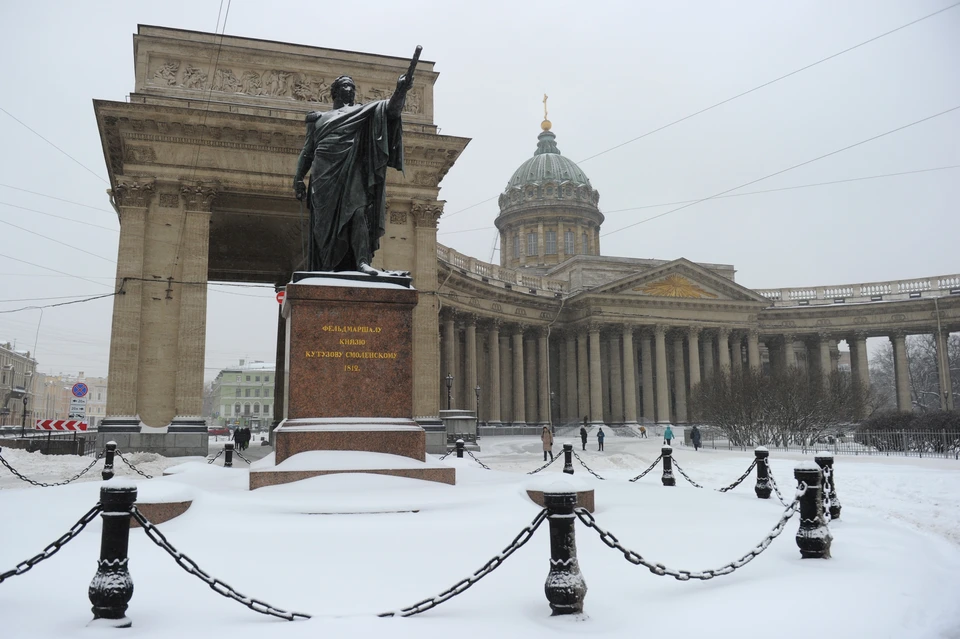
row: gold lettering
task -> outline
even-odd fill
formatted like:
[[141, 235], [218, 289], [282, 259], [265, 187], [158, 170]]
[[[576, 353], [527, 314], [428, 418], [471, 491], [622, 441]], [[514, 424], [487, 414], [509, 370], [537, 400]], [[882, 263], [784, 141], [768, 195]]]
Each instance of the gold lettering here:
[[348, 359], [397, 359], [398, 355], [396, 352], [377, 352], [365, 351], [361, 352], [351, 351], [347, 351], [344, 356]]
[[325, 332], [350, 333], [379, 333], [383, 330], [380, 327], [358, 326], [324, 325], [321, 330]]
[[344, 365], [344, 370], [348, 372], [359, 372], [361, 366], [357, 365]]
[[360, 339], [340, 339], [339, 342], [340, 345], [365, 345], [366, 340]]

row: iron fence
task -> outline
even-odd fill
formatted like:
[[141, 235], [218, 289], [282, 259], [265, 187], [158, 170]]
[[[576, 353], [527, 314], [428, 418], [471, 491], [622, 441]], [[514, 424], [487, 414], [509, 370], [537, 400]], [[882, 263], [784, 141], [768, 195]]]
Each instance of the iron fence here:
[[88, 432], [67, 432], [33, 431], [27, 430], [22, 438], [19, 433], [2, 436], [2, 446], [12, 448], [25, 450], [29, 452], [39, 452], [45, 455], [68, 455], [91, 456], [96, 455], [96, 431]]
[[[853, 430], [821, 435], [814, 439], [806, 439], [796, 442], [754, 442], [732, 443], [724, 433], [718, 429], [702, 427], [701, 432], [702, 448], [725, 450], [750, 450], [761, 444], [771, 450], [811, 453], [822, 451], [848, 455], [896, 456], [924, 458], [928, 457], [960, 459], [960, 433], [945, 430], [937, 431], [906, 430], [888, 431], [863, 431]], [[685, 445], [691, 445], [688, 429], [683, 440]]]

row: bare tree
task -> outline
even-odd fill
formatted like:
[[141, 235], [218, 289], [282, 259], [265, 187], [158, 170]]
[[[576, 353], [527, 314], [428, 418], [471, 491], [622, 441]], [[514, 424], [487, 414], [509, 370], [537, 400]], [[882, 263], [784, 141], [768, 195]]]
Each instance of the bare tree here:
[[[940, 393], [935, 344], [932, 335], [911, 335], [906, 340], [912, 410], [920, 412], [940, 411]], [[892, 344], [886, 342], [871, 354], [870, 371], [871, 384], [876, 390], [877, 408], [891, 409], [896, 408], [896, 398], [893, 351]], [[951, 335], [947, 341], [948, 364], [950, 371], [952, 393], [956, 402], [960, 396], [960, 335]]]

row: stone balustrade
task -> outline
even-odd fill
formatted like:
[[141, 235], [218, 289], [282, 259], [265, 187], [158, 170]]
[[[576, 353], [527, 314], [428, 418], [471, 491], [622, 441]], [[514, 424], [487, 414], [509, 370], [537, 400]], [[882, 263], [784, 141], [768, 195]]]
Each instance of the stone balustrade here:
[[555, 293], [568, 293], [568, 284], [561, 280], [551, 279], [483, 262], [474, 258], [458, 252], [451, 248], [437, 244], [437, 255], [439, 260], [459, 270], [463, 274], [503, 288], [516, 288], [521, 292], [553, 297]]
[[932, 296], [951, 295], [960, 295], [960, 274], [953, 274], [916, 279], [797, 288], [755, 289], [757, 293], [771, 300], [778, 307], [892, 301]]

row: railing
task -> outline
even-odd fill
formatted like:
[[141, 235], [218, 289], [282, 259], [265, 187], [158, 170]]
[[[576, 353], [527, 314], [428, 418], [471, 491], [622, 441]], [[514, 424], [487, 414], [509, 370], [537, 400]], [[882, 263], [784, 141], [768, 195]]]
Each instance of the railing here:
[[563, 293], [568, 291], [568, 283], [562, 280], [551, 279], [506, 268], [483, 262], [458, 252], [448, 247], [437, 244], [437, 255], [440, 260], [454, 268], [458, 269], [464, 274], [504, 288], [517, 288], [520, 292], [553, 297], [555, 293]]
[[96, 431], [82, 432], [40, 432], [27, 430], [24, 437], [20, 437], [19, 432], [4, 435], [0, 446], [25, 450], [29, 452], [39, 452], [44, 455], [74, 455], [87, 456], [95, 454]]
[[754, 289], [757, 293], [774, 302], [775, 306], [821, 305], [826, 304], [874, 302], [949, 295], [960, 295], [960, 274], [955, 274], [916, 279], [837, 285], [817, 287], [767, 289]]

